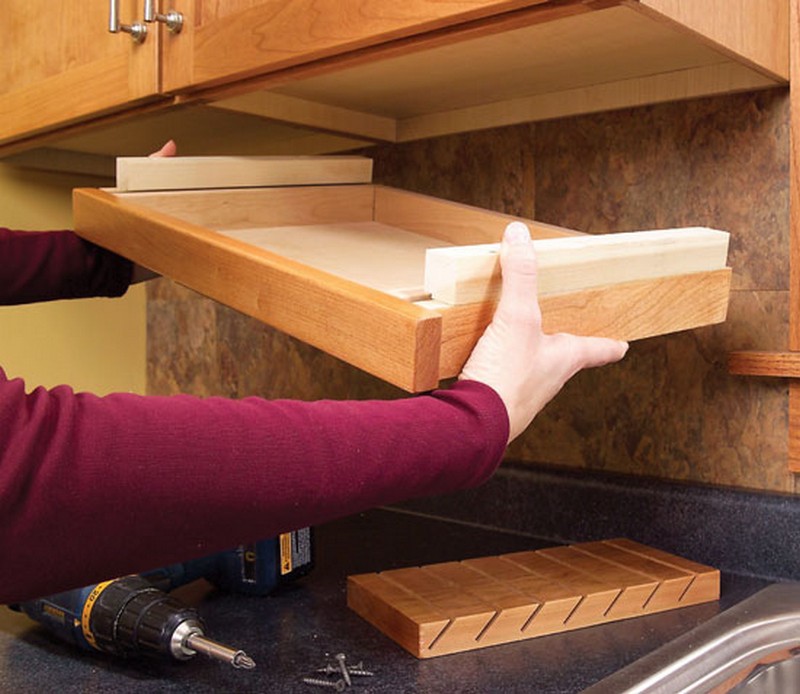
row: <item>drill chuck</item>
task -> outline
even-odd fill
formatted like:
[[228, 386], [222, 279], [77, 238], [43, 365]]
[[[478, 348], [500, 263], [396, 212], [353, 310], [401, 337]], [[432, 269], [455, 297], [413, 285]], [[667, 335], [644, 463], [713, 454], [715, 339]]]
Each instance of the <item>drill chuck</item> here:
[[64, 638], [84, 647], [124, 657], [143, 655], [165, 655], [178, 660], [188, 660], [198, 652], [240, 668], [251, 669], [256, 665], [245, 653], [214, 642], [204, 636], [204, 626], [196, 610], [174, 599], [140, 576], [132, 575], [92, 586], [87, 594], [82, 590], [76, 602], [76, 591], [22, 604], [19, 608], [33, 618], [47, 625]]

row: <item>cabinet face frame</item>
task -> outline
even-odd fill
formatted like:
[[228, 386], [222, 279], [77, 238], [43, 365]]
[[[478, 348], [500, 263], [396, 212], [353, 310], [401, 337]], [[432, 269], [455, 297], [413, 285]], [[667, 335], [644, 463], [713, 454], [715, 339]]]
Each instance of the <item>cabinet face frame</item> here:
[[[24, 45], [26, 68], [11, 61], [12, 79], [7, 79], [0, 89], [0, 144], [39, 134], [55, 128], [134, 108], [148, 102], [162, 100], [159, 72], [159, 29], [151, 24], [145, 41], [137, 45], [125, 33], [111, 34], [108, 30], [109, 1], [105, 0], [52, 2], [48, 0], [8, 0], [4, 5], [0, 39], [12, 55], [16, 46]], [[120, 17], [125, 24], [141, 20], [142, 3], [138, 0], [123, 0], [120, 4]]]
[[[379, 291], [229, 236], [215, 229], [374, 221], [448, 242], [481, 243], [497, 240], [512, 217], [404, 191], [369, 184], [360, 185], [121, 194], [95, 189], [77, 189], [74, 194], [75, 229], [81, 236], [121, 254], [207, 296], [266, 323], [411, 393], [435, 389], [440, 380], [457, 376], [494, 312], [494, 301], [455, 306], [428, 300], [411, 301]], [[564, 331], [630, 340], [724, 321], [730, 286], [730, 269], [726, 269], [624, 283], [540, 297], [546, 332]], [[536, 237], [550, 237], [571, 233], [524, 219]]]

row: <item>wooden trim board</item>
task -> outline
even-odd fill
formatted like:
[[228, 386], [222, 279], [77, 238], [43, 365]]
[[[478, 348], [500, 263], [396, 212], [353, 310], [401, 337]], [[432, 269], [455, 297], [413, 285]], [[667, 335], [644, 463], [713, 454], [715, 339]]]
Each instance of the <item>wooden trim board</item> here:
[[728, 354], [728, 370], [730, 374], [735, 375], [753, 376], [796, 379], [800, 377], [800, 352], [760, 351], [736, 351]]
[[116, 178], [118, 191], [157, 191], [249, 187], [370, 183], [372, 176], [372, 160], [366, 157], [352, 156], [209, 156], [205, 157], [121, 157], [117, 159]]
[[[538, 269], [539, 296], [580, 290], [604, 285], [722, 269], [726, 263], [729, 239], [729, 233], [705, 228], [685, 228], [534, 240]], [[471, 246], [432, 248], [426, 252], [424, 288], [432, 299], [454, 305], [497, 299], [500, 288], [499, 244], [482, 244]]]
[[[546, 333], [564, 332], [632, 341], [724, 322], [727, 317], [732, 271], [727, 268], [721, 270], [607, 285], [578, 291], [541, 296], [539, 301], [542, 313], [543, 328]], [[417, 305], [441, 313], [442, 319], [439, 364], [441, 379], [458, 375], [476, 343], [491, 320], [495, 303], [488, 302], [451, 306], [437, 301], [421, 301]]]
[[631, 618], [719, 599], [720, 571], [630, 540], [616, 539], [559, 547], [349, 576], [347, 582], [348, 606], [416, 657], [424, 658], [476, 649]]

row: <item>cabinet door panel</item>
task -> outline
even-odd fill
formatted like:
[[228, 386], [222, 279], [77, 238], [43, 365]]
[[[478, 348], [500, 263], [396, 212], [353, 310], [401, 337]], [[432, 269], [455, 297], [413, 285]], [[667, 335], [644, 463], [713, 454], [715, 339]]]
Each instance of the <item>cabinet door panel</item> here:
[[[4, 58], [0, 63], [0, 142], [17, 139], [76, 121], [139, 103], [158, 94], [157, 31], [151, 28], [144, 43], [136, 45], [126, 33], [112, 34], [108, 31], [109, 0], [5, 0], [0, 28], [0, 42], [4, 47]], [[143, 6], [141, 0], [121, 0], [119, 17], [127, 24], [142, 20]]]
[[232, 79], [244, 78], [284, 68], [479, 18], [516, 9], [546, 3], [550, 0], [403, 0], [346, 0], [233, 0], [229, 2], [214, 0], [176, 0], [171, 5], [187, 17], [185, 30], [179, 35], [165, 37], [164, 90], [170, 92]]

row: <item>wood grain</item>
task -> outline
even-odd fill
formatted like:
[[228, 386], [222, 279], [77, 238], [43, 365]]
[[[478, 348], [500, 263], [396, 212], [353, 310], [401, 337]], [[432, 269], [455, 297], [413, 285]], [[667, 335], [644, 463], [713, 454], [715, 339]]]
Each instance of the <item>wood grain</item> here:
[[[427, 299], [419, 301], [426, 237], [432, 245], [448, 244], [447, 238], [499, 235], [510, 217], [417, 195], [404, 195], [368, 185], [354, 185], [115, 194], [104, 191], [76, 190], [74, 197], [75, 227], [78, 234], [406, 390], [414, 393], [435, 388], [441, 379], [456, 376], [493, 314], [494, 301], [452, 307]], [[543, 325], [548, 332], [563, 331], [635, 339], [722, 321], [727, 307], [730, 271], [723, 270], [616, 284], [542, 297]], [[375, 218], [405, 223], [396, 229]], [[567, 231], [544, 227], [542, 233], [563, 234]], [[431, 229], [439, 230], [432, 239], [423, 233]]]
[[[704, 228], [685, 228], [534, 240], [538, 270], [538, 296], [580, 290], [598, 286], [645, 279], [717, 270], [725, 267], [729, 240], [729, 233]], [[425, 259], [425, 291], [435, 300], [454, 305], [497, 299], [500, 293], [501, 279], [498, 244], [433, 248], [427, 251]]]
[[651, 12], [679, 26], [697, 33], [729, 54], [745, 60], [755, 67], [772, 76], [788, 81], [790, 73], [789, 58], [786, 48], [789, 40], [789, 3], [784, 0], [759, 0], [757, 12], [751, 13], [746, 21], [741, 21], [742, 12], [749, 13], [754, 6], [751, 0], [693, 0], [689, 3], [682, 0], [631, 0], [630, 4]]
[[719, 599], [719, 571], [623, 538], [546, 549], [349, 576], [347, 586], [349, 607], [418, 658], [426, 658], [572, 630]]
[[[731, 276], [730, 268], [717, 271], [629, 282], [562, 294], [540, 297], [544, 331], [548, 333], [567, 332], [584, 335], [593, 335], [631, 341], [723, 322], [727, 315]], [[475, 343], [491, 320], [494, 304], [490, 302], [453, 306], [433, 301], [425, 301], [417, 304], [441, 313], [443, 319], [440, 368], [443, 379], [459, 374]]]
[[441, 320], [437, 314], [405, 301], [314, 269], [234, 239], [226, 238], [206, 228], [122, 201], [105, 191], [79, 189], [74, 192], [75, 229], [80, 235], [131, 259], [248, 315], [252, 316], [404, 389], [414, 392], [433, 388], [439, 381], [438, 360]]
[[736, 351], [728, 354], [728, 372], [734, 375], [741, 375], [784, 378], [800, 378], [800, 352], [758, 351]]
[[[0, 40], [12, 54], [0, 64], [0, 143], [9, 142], [82, 120], [87, 121], [97, 116], [133, 107], [148, 100], [169, 100], [159, 93], [158, 36], [153, 32], [143, 44], [133, 45], [128, 35], [111, 35], [107, 29], [108, 3], [87, 7], [85, 3], [53, 3], [46, 0], [14, 0], [3, 4], [3, 20], [0, 24]], [[134, 0], [123, 0], [120, 15], [127, 24], [141, 11], [141, 5]]]
[[245, 157], [229, 156], [205, 156], [201, 157], [121, 157], [117, 159], [116, 178], [117, 186], [120, 191], [155, 191], [276, 186], [351, 184], [370, 183], [372, 175], [372, 161], [366, 157], [352, 156], [249, 156]]
[[[293, 3], [258, 2], [232, 12], [225, 8], [218, 12], [204, 8], [199, 18], [181, 40], [166, 43], [166, 64], [180, 65], [180, 70], [165, 73], [165, 89], [184, 90], [188, 87], [283, 69], [433, 31], [495, 14], [544, 3], [548, 0], [454, 0], [445, 3], [426, 0], [408, 0], [402, 4], [364, 0], [351, 0], [345, 4], [338, 0], [301, 0]], [[185, 0], [177, 0], [176, 9], [193, 4]]]

